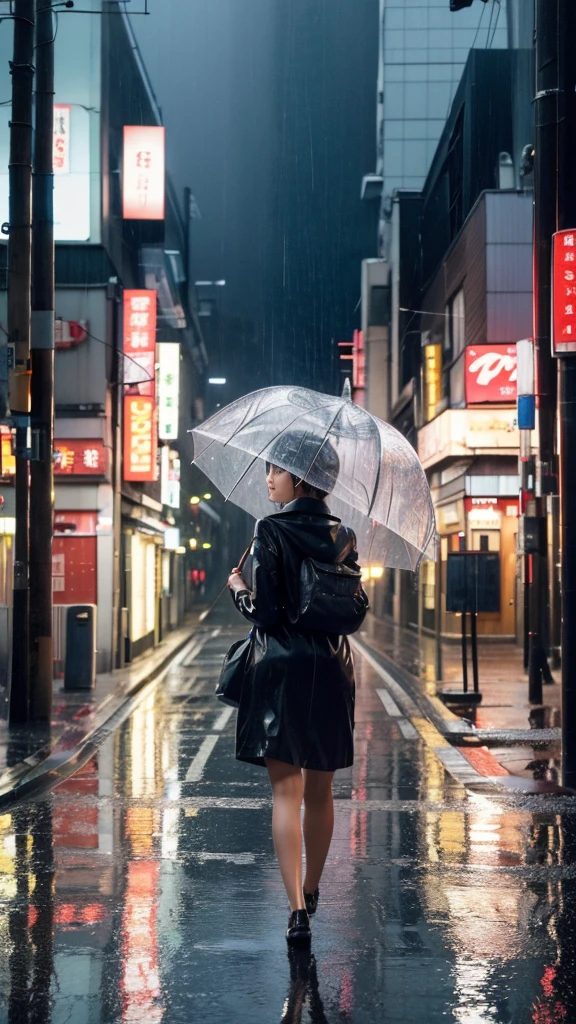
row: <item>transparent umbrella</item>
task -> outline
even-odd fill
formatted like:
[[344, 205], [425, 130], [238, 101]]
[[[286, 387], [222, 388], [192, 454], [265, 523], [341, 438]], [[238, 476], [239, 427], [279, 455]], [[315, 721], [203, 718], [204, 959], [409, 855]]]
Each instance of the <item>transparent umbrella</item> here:
[[327, 501], [332, 512], [356, 532], [361, 563], [364, 567], [379, 565], [416, 571], [423, 558], [435, 558], [435, 526], [434, 511], [426, 477], [414, 448], [397, 430], [349, 400], [301, 388], [279, 386], [253, 392], [223, 408], [192, 431], [195, 463], [224, 495], [258, 519], [276, 510], [269, 500], [264, 478], [266, 462], [273, 463], [329, 494]]

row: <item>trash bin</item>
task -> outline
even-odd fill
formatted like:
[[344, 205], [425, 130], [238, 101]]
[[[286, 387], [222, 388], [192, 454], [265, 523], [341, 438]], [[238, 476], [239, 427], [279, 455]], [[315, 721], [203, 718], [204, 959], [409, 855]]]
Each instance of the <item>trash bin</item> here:
[[64, 690], [89, 690], [94, 687], [96, 676], [96, 605], [79, 605], [69, 607], [67, 611], [66, 624], [66, 649], [64, 683]]

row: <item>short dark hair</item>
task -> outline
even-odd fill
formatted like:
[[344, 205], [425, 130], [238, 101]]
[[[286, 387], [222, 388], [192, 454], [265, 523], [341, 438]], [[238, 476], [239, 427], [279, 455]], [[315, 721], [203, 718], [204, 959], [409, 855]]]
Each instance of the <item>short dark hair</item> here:
[[295, 487], [299, 484], [301, 484], [304, 494], [309, 497], [319, 500], [324, 500], [327, 496], [328, 492], [319, 489], [310, 485], [307, 481], [299, 479], [296, 475], [292, 474], [291, 475]]

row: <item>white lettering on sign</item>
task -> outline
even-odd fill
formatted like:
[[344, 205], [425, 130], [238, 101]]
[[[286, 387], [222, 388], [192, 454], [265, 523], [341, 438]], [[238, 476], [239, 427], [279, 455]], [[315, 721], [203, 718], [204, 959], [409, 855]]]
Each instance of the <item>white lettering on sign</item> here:
[[495, 351], [483, 354], [477, 358], [469, 365], [469, 373], [477, 373], [476, 383], [480, 386], [487, 386], [497, 377], [503, 372], [510, 374], [508, 379], [510, 384], [517, 380], [517, 373], [516, 360], [513, 355], [503, 354]]

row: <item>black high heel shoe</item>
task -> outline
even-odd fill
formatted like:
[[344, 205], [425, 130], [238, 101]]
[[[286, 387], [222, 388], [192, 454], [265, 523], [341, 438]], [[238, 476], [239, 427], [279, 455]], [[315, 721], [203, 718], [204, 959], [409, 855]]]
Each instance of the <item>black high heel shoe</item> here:
[[289, 943], [305, 943], [311, 941], [311, 932], [309, 918], [307, 910], [303, 909], [299, 909], [291, 912], [288, 922], [288, 927], [286, 933], [286, 938]]
[[319, 899], [319, 888], [316, 888], [314, 892], [310, 893], [304, 892], [304, 897], [308, 914], [310, 916], [316, 913], [318, 903]]

